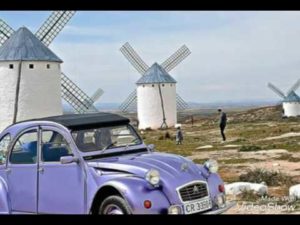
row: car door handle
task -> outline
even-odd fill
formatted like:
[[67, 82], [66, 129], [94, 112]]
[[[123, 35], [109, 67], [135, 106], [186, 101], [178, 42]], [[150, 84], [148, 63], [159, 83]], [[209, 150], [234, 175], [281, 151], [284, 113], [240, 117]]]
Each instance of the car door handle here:
[[41, 173], [45, 172], [44, 171], [44, 168], [40, 168], [37, 170]]
[[11, 172], [11, 168], [6, 168], [5, 171], [6, 173], [10, 173]]

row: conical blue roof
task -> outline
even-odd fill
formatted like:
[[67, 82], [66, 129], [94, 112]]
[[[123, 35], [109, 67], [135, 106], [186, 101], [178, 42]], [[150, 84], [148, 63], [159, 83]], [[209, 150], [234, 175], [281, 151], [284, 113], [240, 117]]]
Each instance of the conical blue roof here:
[[284, 102], [300, 102], [300, 98], [293, 90], [284, 100]]
[[177, 83], [175, 79], [170, 76], [166, 71], [166, 70], [156, 63], [154, 63], [145, 73], [136, 83], [137, 84], [164, 83]]
[[22, 27], [12, 34], [10, 38], [0, 47], [0, 61], [20, 61], [18, 60], [27, 61], [45, 61], [62, 62], [62, 60], [57, 56], [47, 47], [30, 31], [26, 27]]

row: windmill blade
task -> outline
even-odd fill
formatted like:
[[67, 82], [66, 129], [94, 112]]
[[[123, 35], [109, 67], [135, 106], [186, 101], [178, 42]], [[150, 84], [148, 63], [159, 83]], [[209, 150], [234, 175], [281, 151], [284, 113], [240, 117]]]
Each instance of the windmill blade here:
[[185, 102], [180, 95], [176, 94], [176, 98], [177, 108], [180, 110], [184, 110], [189, 108], [189, 107], [188, 103]]
[[300, 78], [289, 90], [287, 93], [287, 97], [291, 92], [296, 91], [296, 89], [298, 89], [300, 85]]
[[0, 46], [15, 32], [12, 28], [1, 19], [0, 20]]
[[126, 112], [130, 110], [128, 109], [132, 109], [136, 108], [137, 100], [137, 95], [136, 88], [134, 91], [130, 93], [130, 94], [126, 99], [120, 106], [119, 109], [124, 112]]
[[36, 33], [36, 35], [40, 41], [42, 41], [47, 47], [55, 38], [68, 22], [75, 13], [77, 11], [54, 11], [47, 19], [39, 29]]
[[104, 91], [100, 88], [98, 89], [97, 89], [95, 93], [91, 96], [92, 101], [94, 102], [98, 101], [99, 98], [103, 95]]
[[282, 91], [281, 91], [276, 87], [272, 84], [270, 83], [268, 83], [268, 87], [281, 97], [284, 98], [286, 97]]
[[166, 60], [160, 65], [168, 72], [170, 71], [186, 58], [189, 54], [191, 54], [190, 50], [185, 46], [187, 45], [184, 45], [180, 48]]
[[62, 72], [61, 80], [62, 94], [62, 98], [66, 101], [74, 108], [76, 112], [82, 114], [88, 111], [93, 111], [97, 112], [98, 111], [93, 105], [93, 100], [86, 94], [73, 82], [63, 73]]
[[128, 60], [137, 71], [142, 75], [149, 69], [149, 67], [141, 58], [130, 45], [127, 41], [120, 49], [120, 50], [122, 53]]

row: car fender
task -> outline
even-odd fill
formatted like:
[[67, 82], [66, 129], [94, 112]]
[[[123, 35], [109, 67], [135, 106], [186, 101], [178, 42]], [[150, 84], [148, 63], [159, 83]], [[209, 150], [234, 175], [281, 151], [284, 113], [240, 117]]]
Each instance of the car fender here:
[[0, 178], [0, 214], [9, 214], [10, 212], [9, 202], [8, 195], [8, 189], [7, 185], [5, 181], [1, 176]]
[[[162, 214], [167, 213], [168, 209], [170, 205], [169, 201], [163, 192], [160, 188], [154, 188], [145, 180], [141, 178], [133, 176], [125, 176], [127, 177], [122, 177], [112, 180], [106, 182], [98, 189], [109, 186], [114, 188], [120, 193], [127, 203], [131, 209], [133, 214], [149, 214], [147, 213], [156, 214]], [[149, 200], [152, 204], [151, 208], [147, 209], [144, 206], [144, 200]]]

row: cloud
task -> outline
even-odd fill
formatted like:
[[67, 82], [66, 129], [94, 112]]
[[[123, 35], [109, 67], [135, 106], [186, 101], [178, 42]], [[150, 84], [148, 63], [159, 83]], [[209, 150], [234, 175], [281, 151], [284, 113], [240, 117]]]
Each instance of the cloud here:
[[[79, 26], [71, 25], [66, 30], [66, 35], [82, 36], [82, 41], [72, 42], [62, 39], [58, 42], [53, 44], [53, 48], [58, 55], [64, 59], [63, 70], [83, 89], [90, 94], [100, 86], [106, 92], [102, 97], [103, 102], [122, 102], [135, 86], [134, 83], [140, 76], [118, 50], [128, 40], [148, 65], [156, 61], [161, 63], [183, 44], [187, 45], [193, 53], [170, 73], [178, 81], [177, 90], [186, 101], [210, 101], [252, 99], [277, 99], [276, 95], [266, 87], [267, 82], [271, 81], [284, 90], [288, 89], [300, 76], [300, 47], [299, 43], [300, 29], [298, 22], [300, 18], [300, 12], [278, 12], [177, 12], [167, 13], [163, 12], [154, 14], [152, 22], [151, 16], [146, 18], [146, 22], [142, 20], [130, 20], [130, 15], [126, 19], [127, 23], [96, 26], [98, 27]], [[90, 42], [83, 38], [89, 36], [96, 37]], [[110, 40], [103, 41], [102, 37], [106, 37]], [[129, 12], [118, 12], [122, 15]], [[165, 19], [159, 23], [159, 18]]]

